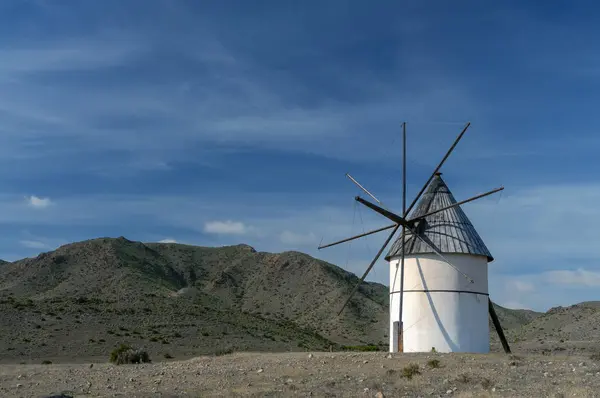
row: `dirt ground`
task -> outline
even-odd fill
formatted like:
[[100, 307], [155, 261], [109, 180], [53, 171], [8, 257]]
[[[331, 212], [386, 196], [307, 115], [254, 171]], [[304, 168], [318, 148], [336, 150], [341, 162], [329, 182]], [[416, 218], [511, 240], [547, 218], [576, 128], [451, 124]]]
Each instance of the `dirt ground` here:
[[370, 353], [240, 353], [216, 357], [200, 357], [189, 360], [136, 365], [86, 364], [64, 365], [0, 365], [0, 397], [46, 397], [61, 394], [74, 397], [265, 397], [304, 396], [327, 397], [404, 397], [433, 396], [480, 397], [496, 396], [511, 397], [589, 397], [600, 396], [600, 364], [585, 356], [554, 355], [550, 356], [509, 356], [501, 354], [477, 355], [453, 354], [417, 354], [389, 355], [383, 352]]

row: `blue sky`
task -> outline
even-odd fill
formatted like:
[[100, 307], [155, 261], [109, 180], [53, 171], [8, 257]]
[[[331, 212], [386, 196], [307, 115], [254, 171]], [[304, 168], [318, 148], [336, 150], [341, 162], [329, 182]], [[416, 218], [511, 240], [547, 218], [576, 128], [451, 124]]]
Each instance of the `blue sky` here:
[[[445, 179], [458, 200], [503, 185], [506, 191], [463, 207], [497, 260], [490, 265], [490, 293], [502, 305], [540, 309], [597, 299], [600, 282], [599, 208], [600, 186], [598, 179], [600, 60], [596, 47], [600, 33], [595, 3], [485, 2], [433, 3], [334, 1], [98, 1], [62, 2], [25, 0], [0, 2], [0, 257], [11, 261], [55, 248], [64, 243], [102, 236], [121, 236], [144, 241], [172, 240], [199, 245], [251, 244], [259, 251], [301, 250], [360, 274], [385, 238], [385, 233], [344, 246], [317, 252], [319, 241], [328, 242], [386, 224], [386, 220], [354, 205], [357, 188], [343, 176], [348, 171], [393, 208], [401, 207], [401, 122], [408, 122], [408, 197], [414, 196], [467, 120], [473, 124], [443, 169]], [[381, 260], [369, 279], [387, 284], [386, 264]]]

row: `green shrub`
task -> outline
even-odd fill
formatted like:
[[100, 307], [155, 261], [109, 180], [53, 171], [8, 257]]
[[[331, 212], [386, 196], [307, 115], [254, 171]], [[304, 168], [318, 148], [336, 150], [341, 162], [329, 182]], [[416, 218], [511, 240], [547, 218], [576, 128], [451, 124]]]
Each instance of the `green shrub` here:
[[220, 348], [215, 351], [215, 356], [220, 356], [232, 354], [234, 352], [233, 348], [229, 347], [227, 348]]
[[412, 379], [413, 376], [418, 375], [421, 373], [417, 364], [409, 364], [409, 365], [403, 368], [402, 371], [402, 377], [409, 379]]
[[42, 362], [43, 365], [48, 365], [52, 364], [52, 361], [48, 360], [45, 360], [43, 361]]
[[358, 345], [356, 346], [342, 346], [341, 349], [345, 351], [355, 351], [366, 352], [379, 351], [379, 347], [375, 345]]
[[428, 366], [433, 369], [436, 368], [440, 368], [440, 361], [437, 359], [432, 359], [427, 362], [427, 364]]
[[110, 362], [117, 365], [126, 364], [133, 364], [146, 363], [151, 362], [148, 354], [145, 350], [137, 349], [125, 344], [121, 344], [121, 345], [113, 350], [110, 355]]

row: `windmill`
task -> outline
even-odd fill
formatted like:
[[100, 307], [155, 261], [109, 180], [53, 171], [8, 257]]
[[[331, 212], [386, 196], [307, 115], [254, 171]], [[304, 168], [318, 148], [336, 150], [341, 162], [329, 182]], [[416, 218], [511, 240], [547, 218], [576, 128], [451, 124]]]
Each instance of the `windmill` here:
[[339, 311], [340, 315], [398, 231], [400, 235], [386, 256], [390, 266], [390, 352], [419, 352], [435, 350], [441, 352], [489, 352], [489, 314], [505, 351], [509, 353], [510, 349], [488, 294], [488, 263], [494, 259], [460, 206], [503, 190], [503, 186], [457, 203], [441, 176], [440, 170], [471, 124], [466, 125], [407, 209], [406, 202], [406, 122], [403, 127], [402, 208], [401, 216], [392, 211], [350, 175], [345, 175], [375, 202], [356, 196], [356, 201], [392, 221], [391, 225], [322, 246], [318, 250], [387, 230], [392, 230]]

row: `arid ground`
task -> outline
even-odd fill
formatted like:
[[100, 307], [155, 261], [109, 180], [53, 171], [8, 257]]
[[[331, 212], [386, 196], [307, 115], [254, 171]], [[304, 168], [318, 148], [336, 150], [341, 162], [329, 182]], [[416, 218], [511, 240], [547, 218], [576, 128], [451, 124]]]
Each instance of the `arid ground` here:
[[401, 397], [436, 396], [477, 397], [497, 396], [508, 397], [589, 397], [600, 396], [600, 364], [588, 356], [548, 355], [509, 356], [501, 354], [477, 355], [455, 354], [419, 354], [389, 355], [383, 352], [371, 353], [243, 353], [220, 356], [198, 357], [190, 360], [134, 365], [87, 364], [65, 365], [0, 365], [0, 397], [38, 397], [58, 395], [77, 397], [177, 397], [182, 396], [203, 397], [232, 396], [261, 397], [304, 396], [327, 397]]

